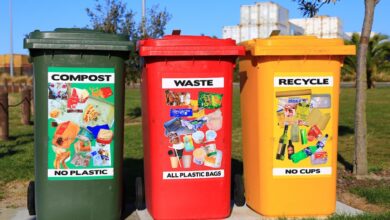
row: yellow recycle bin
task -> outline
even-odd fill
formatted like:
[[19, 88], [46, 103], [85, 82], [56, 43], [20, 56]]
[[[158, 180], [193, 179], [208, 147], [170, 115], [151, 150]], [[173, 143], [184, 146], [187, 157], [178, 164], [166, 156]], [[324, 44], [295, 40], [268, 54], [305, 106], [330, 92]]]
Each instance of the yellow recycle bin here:
[[241, 43], [246, 49], [246, 56], [240, 58], [239, 65], [240, 73], [242, 129], [245, 194], [248, 206], [265, 216], [322, 216], [332, 214], [335, 210], [336, 196], [337, 150], [340, 70], [344, 56], [355, 54], [355, 46], [345, 46], [342, 39], [321, 39], [311, 36], [275, 36], [265, 39], [255, 39]]

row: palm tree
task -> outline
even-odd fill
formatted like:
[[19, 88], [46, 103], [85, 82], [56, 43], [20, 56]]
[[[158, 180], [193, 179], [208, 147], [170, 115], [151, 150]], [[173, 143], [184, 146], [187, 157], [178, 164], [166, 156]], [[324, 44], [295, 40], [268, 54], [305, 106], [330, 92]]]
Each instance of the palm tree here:
[[[374, 77], [379, 73], [386, 73], [390, 71], [390, 43], [388, 35], [376, 34], [371, 37], [368, 44], [367, 53], [367, 64], [366, 62], [367, 70], [367, 88], [371, 88], [375, 87], [374, 82]], [[355, 75], [357, 70], [357, 60], [356, 56], [347, 56], [344, 61], [344, 65], [342, 69], [342, 74], [344, 75], [348, 74], [351, 75]], [[351, 38], [351, 40], [347, 40], [345, 44], [355, 45], [358, 47], [360, 39], [360, 33], [354, 33]]]

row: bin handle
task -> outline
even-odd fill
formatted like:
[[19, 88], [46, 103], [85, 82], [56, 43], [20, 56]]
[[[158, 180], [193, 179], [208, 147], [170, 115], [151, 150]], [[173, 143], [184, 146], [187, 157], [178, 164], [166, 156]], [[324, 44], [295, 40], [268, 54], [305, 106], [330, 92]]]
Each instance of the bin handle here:
[[255, 41], [253, 38], [252, 40], [244, 41], [245, 42], [238, 44], [244, 46], [246, 51], [252, 51], [254, 49]]
[[252, 40], [248, 41], [248, 43], [249, 49], [248, 47], [249, 50], [253, 49], [255, 44], [256, 44], [255, 40]]

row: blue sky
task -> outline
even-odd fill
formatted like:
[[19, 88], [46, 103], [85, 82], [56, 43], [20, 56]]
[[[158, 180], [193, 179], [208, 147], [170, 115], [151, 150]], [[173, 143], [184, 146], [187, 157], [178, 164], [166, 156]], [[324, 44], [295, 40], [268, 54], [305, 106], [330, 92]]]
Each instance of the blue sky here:
[[[14, 53], [28, 54], [28, 51], [23, 49], [23, 39], [26, 34], [37, 29], [44, 31], [53, 30], [58, 27], [84, 27], [89, 24], [89, 19], [85, 11], [87, 7], [93, 8], [95, 3], [94, 0], [13, 0], [13, 25]], [[147, 7], [157, 4], [162, 8], [166, 8], [173, 16], [167, 27], [167, 33], [169, 33], [174, 29], [181, 29], [183, 34], [197, 35], [201, 34], [210, 35], [221, 37], [222, 27], [229, 25], [235, 25], [239, 23], [240, 11], [240, 6], [251, 4], [257, 2], [252, 0], [167, 0], [163, 1], [153, 0], [147, 0]], [[344, 31], [349, 32], [361, 31], [364, 13], [364, 0], [342, 0], [335, 5], [326, 5], [320, 11], [320, 15], [338, 16], [343, 20]], [[0, 39], [0, 54], [9, 53], [10, 49], [10, 31], [9, 8], [9, 0], [0, 0], [0, 26], [1, 30]], [[390, 19], [389, 13], [390, 9], [390, 0], [381, 0], [375, 12], [375, 18], [373, 27], [373, 31], [390, 35], [390, 27], [388, 23]], [[297, 18], [302, 17], [301, 13], [297, 9], [297, 4], [291, 0], [272, 0], [290, 10], [289, 11], [290, 18]], [[141, 13], [141, 0], [123, 0], [132, 10], [136, 12], [136, 16], [140, 19]]]

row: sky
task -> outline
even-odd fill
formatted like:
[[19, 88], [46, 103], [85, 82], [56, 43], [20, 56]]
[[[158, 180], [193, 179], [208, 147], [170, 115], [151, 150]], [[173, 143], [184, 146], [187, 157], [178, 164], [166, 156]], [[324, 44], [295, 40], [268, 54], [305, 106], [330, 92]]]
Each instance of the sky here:
[[[28, 50], [23, 49], [23, 39], [26, 35], [35, 30], [47, 31], [51, 31], [59, 27], [71, 28], [74, 27], [85, 27], [90, 23], [89, 18], [86, 13], [86, 8], [94, 8], [95, 0], [12, 0], [13, 48], [15, 54], [28, 54]], [[221, 37], [223, 26], [237, 25], [240, 21], [240, 6], [253, 4], [257, 1], [249, 0], [146, 0], [146, 4], [148, 8], [154, 5], [159, 5], [160, 9], [165, 8], [172, 15], [172, 19], [168, 22], [166, 33], [171, 33], [173, 29], [181, 29], [182, 35], [198, 35], [202, 34], [213, 36]], [[360, 32], [363, 21], [364, 13], [364, 0], [342, 0], [335, 4], [325, 5], [320, 11], [319, 15], [337, 16], [343, 21], [344, 32]], [[0, 0], [0, 26], [1, 30], [0, 39], [0, 54], [10, 53], [10, 15], [9, 4], [10, 0]], [[390, 27], [388, 23], [390, 19], [389, 13], [390, 9], [390, 0], [381, 0], [375, 11], [373, 31], [385, 34], [390, 35]], [[290, 0], [274, 0], [272, 1], [288, 9], [290, 18], [301, 18], [302, 14], [297, 8], [297, 3]], [[133, 10], [136, 14], [137, 19], [140, 19], [141, 15], [142, 0], [121, 0], [127, 4], [127, 7]]]

